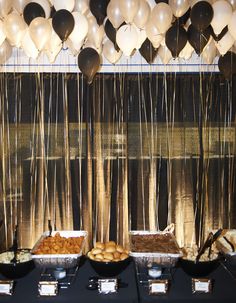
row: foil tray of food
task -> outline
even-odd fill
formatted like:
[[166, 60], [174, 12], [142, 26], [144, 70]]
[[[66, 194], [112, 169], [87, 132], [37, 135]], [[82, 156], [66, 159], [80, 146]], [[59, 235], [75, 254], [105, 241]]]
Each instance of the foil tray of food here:
[[36, 243], [31, 251], [32, 257], [36, 266], [46, 268], [64, 268], [66, 269], [75, 267], [77, 265], [83, 249], [85, 240], [87, 236], [87, 231], [53, 231], [50, 236], [50, 232], [45, 232]]
[[217, 239], [216, 244], [217, 247], [219, 251], [225, 255], [230, 257], [234, 257], [236, 263], [236, 229], [224, 229], [220, 237]]
[[171, 267], [175, 266], [178, 260], [182, 255], [182, 253], [179, 247], [175, 237], [172, 232], [160, 231], [156, 232], [148, 231], [130, 231], [129, 235], [130, 249], [130, 254], [139, 265], [144, 266], [148, 266], [153, 263], [156, 263], [162, 266]]

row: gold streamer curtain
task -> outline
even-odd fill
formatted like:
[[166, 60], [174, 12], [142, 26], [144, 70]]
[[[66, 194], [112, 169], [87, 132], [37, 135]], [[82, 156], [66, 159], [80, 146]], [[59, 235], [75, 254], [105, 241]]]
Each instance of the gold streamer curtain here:
[[169, 223], [175, 223], [175, 234], [181, 246], [201, 242], [212, 228], [226, 227], [236, 228], [236, 188], [235, 165], [236, 148], [235, 139], [236, 113], [234, 81], [227, 82], [218, 74], [111, 74], [98, 74], [92, 85], [88, 86], [81, 74], [0, 74], [0, 76], [0, 158], [0, 209], [3, 222], [0, 232], [2, 250], [11, 247], [14, 228], [18, 223], [20, 238], [20, 246], [25, 247], [32, 247], [41, 234], [48, 229], [48, 219], [56, 230], [86, 229], [89, 234], [86, 250], [96, 241], [116, 240], [124, 245], [128, 245], [128, 233], [130, 229], [155, 230], [164, 229]]

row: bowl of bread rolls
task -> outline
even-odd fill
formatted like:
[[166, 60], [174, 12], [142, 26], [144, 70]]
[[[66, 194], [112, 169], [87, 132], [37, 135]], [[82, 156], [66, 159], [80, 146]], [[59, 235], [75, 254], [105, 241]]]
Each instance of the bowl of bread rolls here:
[[130, 261], [129, 253], [127, 249], [113, 241], [110, 241], [105, 243], [100, 242], [96, 242], [93, 248], [88, 252], [87, 256], [91, 265], [95, 271], [99, 276], [106, 277], [113, 277], [119, 275], [128, 265]]

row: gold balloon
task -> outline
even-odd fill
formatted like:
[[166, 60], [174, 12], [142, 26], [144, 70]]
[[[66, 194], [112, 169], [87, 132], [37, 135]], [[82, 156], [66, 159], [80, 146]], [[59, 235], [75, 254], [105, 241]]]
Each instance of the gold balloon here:
[[122, 55], [122, 52], [120, 51], [116, 51], [116, 50], [113, 43], [109, 40], [108, 40], [104, 43], [103, 48], [103, 54], [106, 59], [111, 63], [114, 64], [119, 60]]
[[42, 17], [38, 17], [34, 19], [33, 19], [30, 24], [29, 27], [29, 31], [31, 38], [35, 44], [38, 50], [42, 50], [45, 46], [51, 36], [51, 33], [52, 29], [48, 20]]
[[182, 16], [188, 11], [189, 7], [190, 7], [189, 2], [188, 0], [169, 0], [169, 5], [171, 8], [174, 16], [176, 16], [178, 18]]
[[22, 17], [15, 12], [10, 13], [12, 14], [7, 15], [5, 19], [4, 20], [4, 28], [6, 36], [8, 40], [12, 46], [20, 47], [22, 37], [24, 36], [24, 33], [27, 27], [27, 26]]
[[138, 11], [133, 21], [135, 25], [139, 28], [144, 29], [146, 24], [148, 21], [151, 11], [151, 9], [147, 1], [145, 0], [140, 0], [140, 3]]
[[124, 18], [126, 23], [132, 23], [134, 18], [137, 14], [139, 7], [139, 0], [119, 0], [119, 4], [120, 10]]
[[161, 2], [162, 3], [159, 3], [154, 7], [152, 11], [151, 18], [152, 22], [157, 29], [158, 29], [160, 33], [165, 33], [171, 25], [173, 17], [173, 14], [171, 9], [169, 5], [165, 3]]
[[124, 17], [122, 15], [119, 4], [119, 0], [111, 0], [108, 5], [107, 8], [107, 16], [108, 18], [112, 24], [114, 28], [118, 28], [124, 21]]

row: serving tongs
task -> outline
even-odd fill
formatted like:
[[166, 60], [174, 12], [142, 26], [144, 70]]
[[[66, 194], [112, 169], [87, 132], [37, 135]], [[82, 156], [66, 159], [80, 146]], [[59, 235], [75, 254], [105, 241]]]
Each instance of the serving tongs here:
[[52, 229], [51, 220], [48, 220], [48, 223], [49, 235], [48, 237], [51, 237], [52, 231]]
[[18, 225], [16, 225], [15, 228], [13, 242], [13, 244], [10, 250], [12, 250], [14, 254], [14, 256], [11, 260], [10, 262], [14, 264], [18, 263], [17, 262], [17, 257], [18, 243], [18, 239], [17, 241], [18, 235]]
[[195, 263], [199, 262], [201, 256], [203, 255], [207, 248], [209, 248], [209, 252], [208, 257], [210, 257], [211, 252], [211, 248], [213, 244], [218, 238], [221, 234], [223, 230], [224, 229], [219, 229], [214, 235], [211, 231], [209, 234], [206, 240], [203, 245], [200, 249], [196, 258]]

